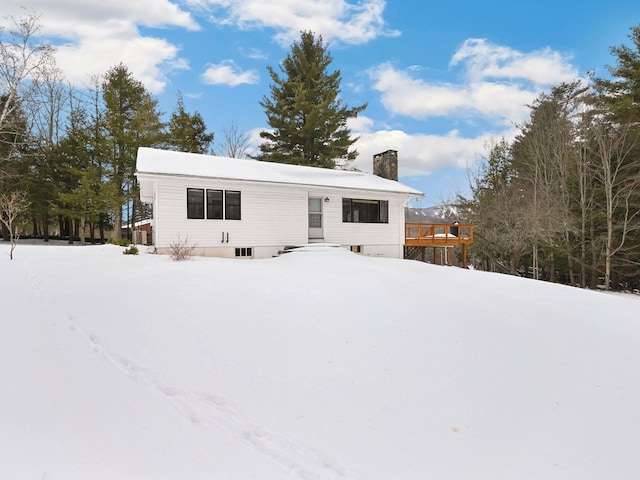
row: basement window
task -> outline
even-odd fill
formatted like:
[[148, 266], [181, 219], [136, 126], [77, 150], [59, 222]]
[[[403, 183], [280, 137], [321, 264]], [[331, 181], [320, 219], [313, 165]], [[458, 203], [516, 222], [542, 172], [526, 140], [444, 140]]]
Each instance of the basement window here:
[[235, 256], [238, 257], [251, 257], [253, 256], [252, 247], [242, 247], [240, 248], [235, 248]]

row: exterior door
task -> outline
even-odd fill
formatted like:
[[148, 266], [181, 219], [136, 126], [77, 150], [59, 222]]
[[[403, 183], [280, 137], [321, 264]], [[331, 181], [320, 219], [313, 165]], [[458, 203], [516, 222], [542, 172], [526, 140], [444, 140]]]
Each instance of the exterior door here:
[[314, 240], [317, 241], [323, 239], [323, 210], [322, 212], [323, 204], [323, 199], [319, 197], [308, 197], [308, 236], [310, 241]]

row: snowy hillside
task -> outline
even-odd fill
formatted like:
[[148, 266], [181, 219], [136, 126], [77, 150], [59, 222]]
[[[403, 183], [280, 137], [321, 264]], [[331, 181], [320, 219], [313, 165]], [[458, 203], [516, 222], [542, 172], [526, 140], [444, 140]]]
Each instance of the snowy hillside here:
[[428, 223], [441, 223], [444, 221], [453, 221], [459, 219], [458, 208], [455, 206], [432, 206], [434, 207], [418, 208], [409, 208], [405, 209], [405, 221], [409, 222]]
[[0, 479], [22, 480], [305, 479], [632, 479], [640, 473], [640, 300], [636, 297], [598, 293], [512, 277], [397, 260], [361, 257], [338, 248], [313, 249], [266, 260], [194, 259], [185, 263], [154, 255], [124, 256], [120, 247], [18, 246], [11, 262], [0, 245], [0, 386]]

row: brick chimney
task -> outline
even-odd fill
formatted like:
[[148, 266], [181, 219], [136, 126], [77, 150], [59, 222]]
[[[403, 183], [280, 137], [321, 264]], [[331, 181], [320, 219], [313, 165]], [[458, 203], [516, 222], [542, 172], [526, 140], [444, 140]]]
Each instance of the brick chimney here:
[[388, 179], [396, 181], [398, 180], [398, 162], [397, 151], [393, 150], [388, 150], [373, 156], [373, 173], [378, 176]]

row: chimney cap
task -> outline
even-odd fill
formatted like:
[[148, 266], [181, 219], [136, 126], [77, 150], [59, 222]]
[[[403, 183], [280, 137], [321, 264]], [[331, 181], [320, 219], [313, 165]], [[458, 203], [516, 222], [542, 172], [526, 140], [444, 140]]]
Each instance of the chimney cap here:
[[389, 149], [385, 151], [374, 155], [374, 156], [378, 156], [383, 155], [389, 153], [393, 153], [397, 154], [397, 150], [391, 149]]

